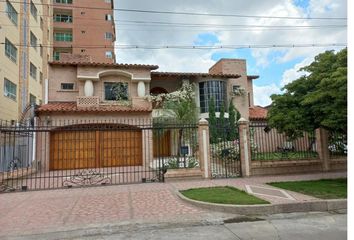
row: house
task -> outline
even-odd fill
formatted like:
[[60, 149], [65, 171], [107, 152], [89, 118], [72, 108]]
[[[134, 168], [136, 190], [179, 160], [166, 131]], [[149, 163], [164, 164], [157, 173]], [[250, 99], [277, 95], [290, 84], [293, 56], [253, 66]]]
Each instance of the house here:
[[[210, 97], [216, 98], [216, 111], [220, 111], [221, 104], [232, 102], [244, 118], [250, 119], [250, 107], [253, 108], [253, 80], [259, 76], [248, 76], [246, 69], [246, 61], [241, 59], [222, 59], [209, 69], [209, 73], [157, 72], [158, 66], [152, 65], [104, 63], [62, 62], [51, 62], [49, 69], [49, 78], [45, 83], [45, 104], [37, 109], [39, 121], [45, 125], [56, 127], [45, 137], [48, 139], [46, 148], [51, 150], [42, 152], [46, 170], [52, 170], [107, 167], [141, 166], [152, 161], [156, 152], [153, 141], [153, 134], [147, 130], [142, 130], [142, 123], [151, 123], [152, 118], [158, 115], [158, 110], [153, 108], [151, 103], [147, 99], [145, 95], [171, 92], [175, 91], [181, 86], [182, 82], [187, 80], [196, 85], [196, 101], [199, 109], [201, 118], [208, 118], [208, 108]], [[160, 154], [173, 155], [177, 150], [171, 143], [173, 136], [161, 136], [166, 140], [157, 147], [164, 149]], [[118, 126], [124, 130], [111, 132], [110, 128]], [[105, 131], [96, 132], [92, 129], [103, 127]], [[65, 155], [66, 149], [76, 153]], [[129, 151], [122, 154], [126, 150], [128, 145]], [[70, 131], [74, 129], [78, 131]]]

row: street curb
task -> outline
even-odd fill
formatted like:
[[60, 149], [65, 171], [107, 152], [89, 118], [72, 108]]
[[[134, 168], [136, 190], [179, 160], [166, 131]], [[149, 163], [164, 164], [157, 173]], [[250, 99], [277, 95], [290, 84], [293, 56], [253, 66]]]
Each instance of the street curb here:
[[303, 212], [311, 212], [315, 211], [320, 212], [327, 212], [339, 210], [347, 209], [347, 199], [318, 200], [314, 201], [302, 202], [289, 203], [275, 204], [268, 204], [246, 205], [238, 205], [222, 204], [210, 203], [194, 200], [186, 197], [178, 191], [175, 191], [176, 195], [181, 199], [186, 202], [198, 207], [214, 211], [245, 215], [264, 215], [284, 213]]

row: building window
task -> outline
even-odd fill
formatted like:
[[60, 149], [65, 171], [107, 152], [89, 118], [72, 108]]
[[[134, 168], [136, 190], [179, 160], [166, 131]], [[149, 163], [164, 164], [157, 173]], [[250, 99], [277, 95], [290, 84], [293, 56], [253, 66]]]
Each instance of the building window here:
[[60, 59], [60, 52], [54, 52], [53, 54], [53, 58], [55, 61], [59, 61]]
[[110, 32], [106, 32], [105, 35], [105, 39], [108, 40], [112, 40], [113, 38], [113, 34]]
[[85, 49], [81, 49], [82, 54], [83, 53], [87, 51]]
[[30, 63], [30, 75], [33, 79], [37, 80], [37, 68], [34, 64]]
[[35, 20], [37, 20], [37, 17], [38, 11], [34, 3], [31, 1], [30, 5], [30, 9], [31, 13]]
[[227, 98], [226, 89], [226, 83], [225, 81], [217, 80], [213, 80], [211, 81], [200, 82], [199, 85], [199, 89], [200, 105], [201, 113], [205, 113], [209, 111], [209, 102], [212, 97], [215, 100], [216, 112], [220, 112], [220, 111], [222, 104], [225, 104]]
[[34, 95], [30, 94], [30, 105], [36, 105], [36, 97]]
[[72, 0], [55, 0], [55, 3], [64, 4], [72, 4]]
[[5, 39], [5, 55], [14, 62], [18, 61], [17, 60], [17, 48], [7, 39]]
[[61, 90], [74, 90], [74, 83], [61, 83]]
[[109, 14], [106, 14], [105, 16], [105, 20], [108, 21], [112, 21], [113, 20], [113, 16]]
[[58, 33], [54, 33], [54, 40], [57, 41], [72, 42], [72, 38], [73, 39], [72, 33], [60, 33], [56, 32]]
[[31, 31], [30, 33], [30, 43], [31, 47], [33, 47], [36, 51], [37, 49], [37, 38]]
[[104, 99], [110, 101], [121, 101], [128, 100], [128, 83], [124, 83], [120, 82], [116, 83], [106, 82], [104, 84], [104, 88], [105, 94]]
[[71, 23], [73, 22], [73, 20], [72, 16], [64, 14], [56, 14], [54, 17], [54, 22], [58, 22]]
[[18, 18], [18, 14], [14, 7], [7, 1], [6, 2], [6, 12], [10, 20], [17, 26]]
[[106, 3], [111, 3], [111, 0], [105, 0]]
[[113, 53], [110, 51], [106, 51], [105, 56], [106, 54], [106, 58], [108, 58], [112, 59], [113, 57]]
[[16, 84], [12, 83], [11, 81], [5, 78], [4, 81], [4, 96], [5, 96], [11, 99], [16, 101], [17, 93], [17, 88]]

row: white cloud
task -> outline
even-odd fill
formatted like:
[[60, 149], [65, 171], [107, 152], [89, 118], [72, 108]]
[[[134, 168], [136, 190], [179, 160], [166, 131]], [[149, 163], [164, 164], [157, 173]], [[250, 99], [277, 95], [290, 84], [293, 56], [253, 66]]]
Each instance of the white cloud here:
[[[212, 33], [216, 35], [222, 45], [284, 44], [325, 43], [342, 42], [346, 40], [346, 28], [327, 28], [292, 30], [269, 30], [244, 28], [240, 29], [229, 27], [207, 29], [152, 25], [135, 25], [131, 23], [118, 22], [124, 20], [155, 21], [206, 24], [266, 25], [286, 25], [290, 26], [297, 25], [305, 26], [312, 25], [343, 24], [343, 21], [275, 19], [253, 18], [214, 17], [162, 14], [148, 14], [129, 12], [122, 12], [116, 11], [117, 25], [117, 43], [133, 45], [192, 45], [198, 38], [199, 34]], [[180, 11], [229, 14], [229, 13], [251, 15], [284, 16], [306, 17], [307, 15], [321, 17], [329, 15], [334, 17], [346, 16], [346, 0], [311, 0], [307, 10], [294, 5], [294, 1], [284, 0], [269, 0], [265, 1], [253, 0], [244, 1], [224, 0], [196, 0], [192, 1], [184, 0], [156, 0], [152, 1], [130, 0], [115, 0], [115, 8], [121, 8], [168, 11]], [[141, 62], [158, 64], [163, 70], [194, 71], [207, 71], [210, 66], [212, 53], [216, 50], [205, 50], [201, 51], [193, 50], [186, 51], [180, 50], [121, 50], [117, 49], [117, 62], [137, 63]], [[256, 67], [264, 68], [268, 66], [270, 62], [283, 63], [302, 57], [312, 57], [320, 49], [307, 48], [295, 49], [252, 49], [252, 55], [256, 62]], [[281, 51], [284, 57], [275, 58], [273, 53]]]
[[[117, 44], [140, 45], [193, 45], [201, 34], [210, 33], [216, 36], [220, 45], [254, 45], [334, 43], [345, 43], [347, 38], [347, 29], [343, 27], [302, 29], [271, 30], [263, 28], [236, 28], [228, 27], [204, 29], [142, 24], [138, 25], [129, 23], [129, 25], [119, 21], [126, 20], [153, 21], [206, 24], [241, 25], [256, 25], [265, 26], [269, 25], [290, 26], [331, 25], [344, 25], [347, 21], [313, 20], [304, 19], [300, 20], [286, 19], [244, 18], [159, 14], [152, 14], [117, 11], [115, 17], [117, 21]], [[309, 6], [305, 9], [294, 5], [295, 1], [285, 0], [269, 0], [265, 1], [253, 0], [244, 1], [224, 0], [178, 0], [156, 0], [152, 1], [130, 0], [115, 0], [115, 7], [120, 8], [149, 10], [233, 14], [294, 17], [347, 17], [347, 0], [310, 0]], [[207, 72], [214, 62], [211, 58], [214, 52], [222, 52], [226, 58], [230, 52], [229, 58], [238, 56], [239, 51], [223, 49], [217, 50], [186, 50], [164, 49], [153, 50], [141, 49], [124, 50], [116, 49], [117, 62], [156, 64], [160, 66], [160, 71]], [[270, 66], [276, 65], [271, 71], [279, 71], [276, 64], [282, 64], [299, 59], [306, 59], [283, 72], [281, 83], [277, 84], [273, 83], [262, 86], [254, 86], [255, 103], [264, 106], [270, 104], [270, 94], [279, 93], [281, 87], [299, 77], [302, 73], [296, 72], [299, 68], [308, 64], [310, 60], [319, 53], [329, 49], [339, 49], [326, 46], [326, 48], [293, 48], [251, 49], [251, 54], [256, 63], [248, 67], [250, 74], [259, 74], [262, 80], [262, 71]]]
[[311, 58], [306, 58], [301, 62], [297, 64], [292, 68], [287, 70], [283, 73], [281, 83], [280, 82], [281, 87], [283, 87], [287, 84], [299, 78], [304, 75], [306, 75], [306, 72], [302, 71], [298, 71], [303, 67], [308, 65], [315, 59]]
[[270, 96], [273, 94], [277, 94], [281, 93], [281, 92], [280, 88], [276, 85], [274, 84], [270, 84], [272, 85], [262, 86], [253, 85], [254, 97], [254, 103], [255, 105], [266, 106], [271, 104], [271, 101]]

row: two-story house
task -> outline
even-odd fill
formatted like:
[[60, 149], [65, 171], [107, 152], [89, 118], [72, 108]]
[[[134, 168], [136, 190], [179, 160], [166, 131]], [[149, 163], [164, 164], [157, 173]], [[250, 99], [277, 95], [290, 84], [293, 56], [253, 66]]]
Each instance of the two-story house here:
[[[221, 104], [227, 104], [232, 102], [244, 118], [249, 119], [253, 108], [253, 92], [252, 81], [259, 76], [247, 76], [246, 61], [238, 59], [222, 59], [209, 69], [208, 73], [157, 72], [158, 66], [152, 65], [126, 64], [58, 62], [50, 63], [49, 78], [45, 83], [45, 104], [38, 108], [37, 113], [41, 123], [58, 127], [59, 131], [52, 131], [47, 137], [50, 151], [44, 151], [47, 170], [71, 169], [116, 166], [137, 166], [153, 161], [153, 136], [146, 131], [141, 131], [141, 127], [146, 123], [151, 123], [152, 118], [159, 115], [159, 111], [152, 108], [152, 104], [145, 97], [150, 94], [166, 93], [176, 91], [181, 85], [182, 81], [187, 80], [196, 84], [196, 100], [200, 113], [200, 118], [208, 118], [208, 110], [209, 100], [213, 97], [216, 101], [216, 111], [220, 110]], [[167, 150], [165, 154], [169, 155], [176, 151], [176, 146], [169, 146], [172, 141], [166, 140]], [[123, 128], [130, 126], [126, 131], [109, 131], [110, 127], [118, 124]], [[107, 131], [96, 132], [91, 130], [98, 126], [105, 126]], [[65, 149], [70, 149], [77, 153], [64, 154]], [[65, 131], [65, 128], [76, 129], [79, 131]], [[132, 132], [132, 126], [136, 127]], [[130, 151], [125, 151], [128, 147]]]

